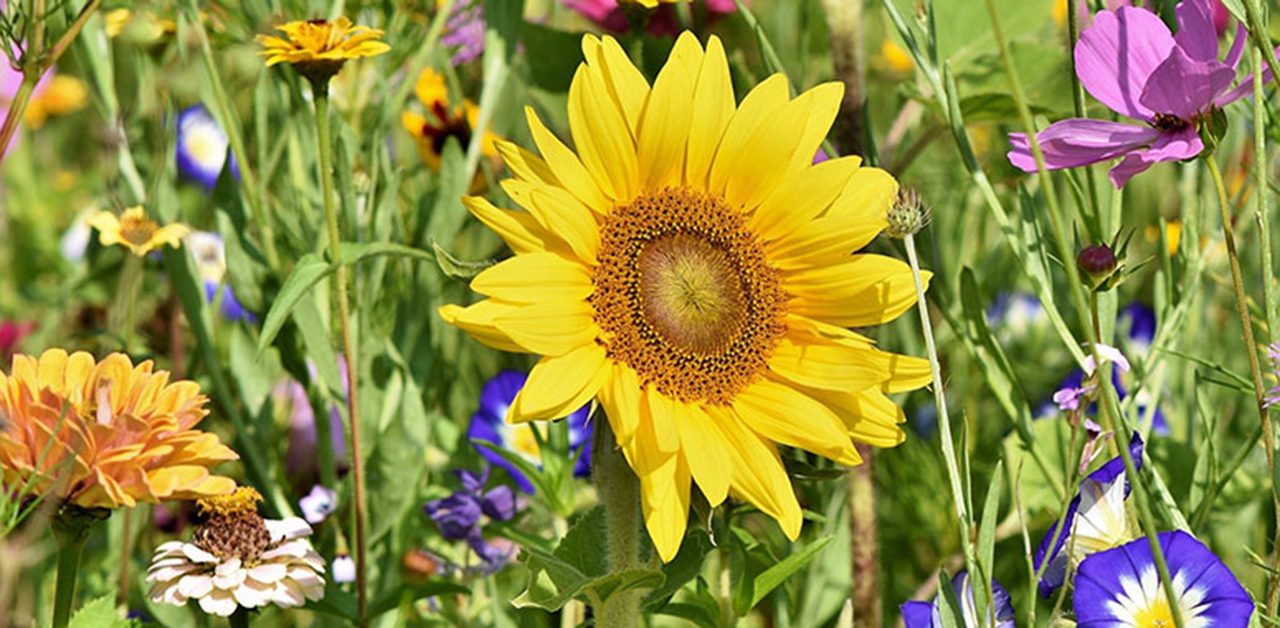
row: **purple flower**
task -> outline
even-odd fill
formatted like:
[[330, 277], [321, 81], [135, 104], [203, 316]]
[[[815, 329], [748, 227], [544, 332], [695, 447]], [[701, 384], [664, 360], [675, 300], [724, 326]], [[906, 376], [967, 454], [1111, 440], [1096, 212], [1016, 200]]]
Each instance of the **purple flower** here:
[[502, 540], [486, 541], [483, 535], [482, 517], [487, 516], [490, 521], [508, 521], [514, 518], [519, 506], [516, 494], [509, 486], [503, 485], [484, 491], [488, 475], [487, 471], [478, 474], [464, 469], [453, 470], [463, 488], [442, 499], [431, 501], [424, 505], [424, 511], [434, 522], [444, 538], [451, 540], [465, 540], [470, 548], [480, 557], [484, 564], [482, 571], [487, 574], [499, 570], [514, 553], [514, 545]]
[[442, 46], [455, 49], [451, 58], [452, 65], [457, 66], [474, 60], [482, 55], [485, 47], [485, 32], [486, 26], [483, 13], [483, 2], [479, 0], [461, 0], [454, 5], [445, 24], [445, 33], [439, 41]]
[[[1118, 626], [1173, 625], [1165, 590], [1159, 579], [1148, 538], [1139, 538], [1121, 546], [1089, 556], [1081, 564], [1074, 583], [1073, 606], [1078, 628], [1100, 628]], [[1171, 531], [1158, 534], [1157, 539], [1164, 554], [1174, 590], [1174, 598], [1186, 626], [1248, 626], [1255, 606], [1249, 595], [1227, 567], [1204, 544], [1185, 532]]]
[[[1048, 170], [1072, 168], [1117, 158], [1123, 158], [1110, 172], [1111, 181], [1117, 189], [1155, 163], [1195, 158], [1205, 149], [1196, 128], [1215, 110], [1246, 96], [1252, 89], [1249, 79], [1230, 90], [1246, 39], [1242, 25], [1225, 60], [1219, 61], [1211, 0], [1185, 0], [1176, 7], [1179, 30], [1174, 36], [1160, 18], [1146, 9], [1127, 7], [1098, 13], [1092, 25], [1083, 31], [1074, 52], [1078, 77], [1091, 95], [1117, 113], [1146, 123], [1142, 125], [1076, 118], [1056, 122], [1037, 135]], [[1013, 149], [1007, 154], [1011, 164], [1027, 172], [1035, 172], [1037, 168], [1025, 133], [1010, 134]], [[1272, 79], [1268, 70], [1263, 79]]]
[[316, 484], [307, 495], [300, 499], [299, 505], [306, 521], [311, 524], [318, 524], [335, 511], [337, 504], [336, 500], [337, 496], [336, 491]]
[[480, 501], [471, 492], [456, 492], [444, 498], [425, 503], [424, 511], [434, 522], [444, 538], [451, 540], [458, 540], [465, 539], [479, 523], [482, 513]]
[[[481, 393], [479, 406], [473, 415], [468, 430], [468, 438], [472, 441], [485, 441], [519, 454], [535, 466], [541, 466], [541, 453], [531, 426], [527, 424], [508, 425], [505, 420], [508, 410], [527, 379], [526, 373], [508, 370], [499, 373], [487, 382]], [[585, 406], [568, 416], [570, 453], [575, 462], [574, 474], [578, 477], [590, 476], [590, 447], [593, 430], [588, 420], [590, 408]], [[523, 492], [530, 493], [535, 489], [532, 484], [517, 467], [487, 448], [476, 444], [477, 452], [490, 463], [506, 470]]]
[[[942, 628], [941, 607], [943, 603], [941, 593], [932, 602], [912, 601], [903, 603], [900, 608], [905, 628]], [[964, 628], [974, 628], [991, 625], [991, 622], [980, 622], [977, 617], [976, 605], [972, 586], [966, 571], [962, 570], [952, 578], [951, 584], [961, 605]], [[994, 578], [992, 582], [994, 603], [994, 628], [1015, 628], [1015, 616], [1010, 595]]]
[[[1057, 526], [1056, 522], [1045, 534], [1034, 558], [1035, 569], [1040, 570], [1043, 563], [1048, 560], [1038, 586], [1041, 595], [1047, 599], [1065, 582], [1068, 558], [1064, 548], [1073, 547], [1072, 560], [1077, 563], [1090, 553], [1127, 541], [1132, 535], [1125, 512], [1124, 502], [1130, 491], [1122, 457], [1116, 456], [1083, 479], [1077, 494], [1069, 504], [1063, 523], [1066, 533], [1060, 535], [1050, 549]], [[1129, 443], [1129, 452], [1137, 470], [1141, 469], [1144, 443], [1136, 432]], [[1073, 536], [1076, 543], [1068, 545]]]
[[[1277, 378], [1280, 378], [1280, 342], [1269, 344], [1268, 351], [1268, 356], [1272, 363], [1273, 372]], [[1280, 403], [1280, 386], [1276, 386], [1267, 391], [1264, 407], [1267, 408]]]

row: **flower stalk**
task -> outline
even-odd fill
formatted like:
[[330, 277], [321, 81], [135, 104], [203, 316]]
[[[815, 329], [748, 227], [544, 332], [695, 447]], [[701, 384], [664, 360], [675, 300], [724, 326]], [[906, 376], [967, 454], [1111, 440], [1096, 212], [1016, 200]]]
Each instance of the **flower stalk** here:
[[102, 508], [88, 509], [69, 503], [61, 508], [51, 522], [52, 531], [59, 548], [57, 562], [55, 598], [52, 624], [53, 628], [65, 628], [69, 623], [75, 596], [75, 590], [81, 556], [95, 524], [109, 516], [110, 511]]
[[[637, 479], [617, 445], [609, 420], [597, 420], [592, 451], [593, 469], [600, 495], [604, 503], [608, 535], [608, 561], [610, 572], [640, 568], [639, 554], [641, 533], [640, 526], [640, 493]], [[614, 593], [597, 611], [598, 625], [610, 628], [633, 628], [638, 625], [640, 614], [640, 597], [635, 589]]]
[[[351, 440], [350, 453], [354, 484], [356, 576], [359, 614], [363, 621], [367, 608], [367, 564], [365, 479], [361, 449], [357, 376], [359, 362], [353, 338], [350, 317], [348, 267], [341, 262], [339, 224], [334, 198], [331, 158], [332, 145], [330, 132], [328, 83], [330, 76], [312, 80], [316, 116], [320, 174], [329, 236], [331, 262], [334, 267], [342, 349], [347, 360], [347, 401]], [[317, 417], [318, 422], [325, 417]]]

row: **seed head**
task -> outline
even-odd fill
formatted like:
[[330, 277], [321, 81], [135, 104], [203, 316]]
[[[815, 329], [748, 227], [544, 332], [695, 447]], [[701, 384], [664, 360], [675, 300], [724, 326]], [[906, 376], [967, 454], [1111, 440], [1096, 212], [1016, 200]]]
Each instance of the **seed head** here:
[[914, 235], [927, 226], [932, 218], [929, 210], [919, 193], [910, 188], [901, 188], [893, 205], [889, 210], [885, 218], [888, 224], [886, 232], [890, 237], [901, 238]]

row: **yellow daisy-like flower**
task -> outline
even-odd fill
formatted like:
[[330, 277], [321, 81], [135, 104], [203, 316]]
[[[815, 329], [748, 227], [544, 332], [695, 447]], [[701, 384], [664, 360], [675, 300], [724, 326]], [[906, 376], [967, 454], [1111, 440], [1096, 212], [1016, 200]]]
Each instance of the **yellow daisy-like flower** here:
[[58, 74], [53, 77], [45, 88], [31, 97], [25, 116], [25, 120], [30, 128], [35, 129], [41, 128], [50, 117], [66, 115], [83, 109], [88, 100], [88, 89], [84, 82], [72, 76]]
[[389, 51], [391, 46], [377, 39], [383, 36], [384, 31], [354, 24], [346, 17], [340, 17], [332, 22], [325, 20], [293, 21], [276, 28], [285, 34], [284, 38], [259, 34], [255, 39], [266, 48], [261, 52], [269, 67], [284, 62], [289, 63], [308, 79], [315, 80], [327, 79], [338, 72], [346, 61], [357, 58], [377, 56]]
[[97, 364], [89, 353], [49, 349], [38, 358], [15, 355], [10, 374], [0, 373], [0, 461], [6, 491], [31, 481], [36, 494], [65, 499], [85, 508], [114, 508], [171, 499], [188, 499], [225, 494], [236, 488], [232, 479], [211, 474], [208, 467], [239, 458], [215, 436], [193, 428], [207, 415], [206, 398], [192, 381], [169, 382], [168, 371], [153, 372], [150, 360], [133, 366], [128, 356], [116, 352]]
[[[451, 107], [444, 77], [427, 67], [420, 74], [415, 84], [415, 94], [423, 106], [431, 115], [431, 119], [412, 111], [402, 113], [402, 125], [415, 138], [423, 161], [433, 170], [440, 170], [444, 145], [450, 137], [456, 138], [461, 148], [465, 151], [478, 124], [479, 109], [470, 99], [464, 99], [461, 105]], [[496, 145], [497, 137], [486, 130], [481, 145], [481, 154], [495, 159], [498, 155]]]
[[104, 246], [119, 244], [127, 248], [136, 255], [142, 256], [167, 244], [174, 248], [179, 248], [182, 240], [190, 231], [186, 225], [176, 223], [161, 227], [147, 216], [144, 208], [140, 206], [127, 209], [119, 218], [108, 210], [100, 212], [90, 218], [88, 224], [99, 231], [99, 241]]
[[891, 175], [848, 157], [811, 164], [836, 115], [844, 91], [840, 83], [826, 83], [791, 99], [786, 76], [774, 75], [757, 86], [736, 106], [724, 47], [714, 36], [704, 50], [694, 35], [683, 33], [652, 87], [613, 38], [584, 37], [584, 57], [569, 90], [568, 115], [576, 154], [552, 134], [530, 108], [525, 111], [540, 157], [504, 141], [497, 146], [515, 178], [502, 182], [508, 195], [528, 211], [501, 210], [482, 198], [465, 198], [469, 211], [500, 235], [517, 255], [477, 275], [470, 287], [488, 298], [468, 307], [444, 306], [441, 316], [492, 348], [543, 355], [509, 410], [508, 422], [562, 418], [596, 397], [641, 487], [645, 524], [662, 559], [673, 559], [685, 532], [692, 480], [714, 506], [733, 494], [778, 520], [787, 536], [797, 538], [802, 513], [775, 445], [797, 446], [850, 466], [861, 463], [854, 442], [889, 448], [903, 441], [902, 412], [886, 395], [927, 384], [930, 370], [924, 360], [878, 351], [872, 341], [847, 329], [886, 323], [908, 310], [917, 301], [909, 266], [874, 254], [852, 254], [881, 233], [898, 188]]

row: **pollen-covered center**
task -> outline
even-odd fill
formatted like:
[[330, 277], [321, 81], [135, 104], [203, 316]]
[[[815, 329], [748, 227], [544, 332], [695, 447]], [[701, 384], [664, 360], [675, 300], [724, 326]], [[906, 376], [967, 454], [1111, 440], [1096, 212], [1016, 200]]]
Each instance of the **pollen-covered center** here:
[[591, 300], [597, 323], [604, 332], [608, 356], [633, 368], [645, 384], [653, 384], [660, 393], [688, 402], [728, 403], [735, 395], [762, 375], [772, 352], [785, 330], [786, 297], [776, 271], [768, 263], [761, 243], [747, 226], [744, 215], [710, 194], [685, 189], [665, 189], [613, 210], [604, 220]]
[[121, 220], [121, 235], [123, 239], [132, 244], [140, 246], [148, 242], [158, 229], [158, 225], [153, 221], [147, 218], [129, 215], [124, 215]]

